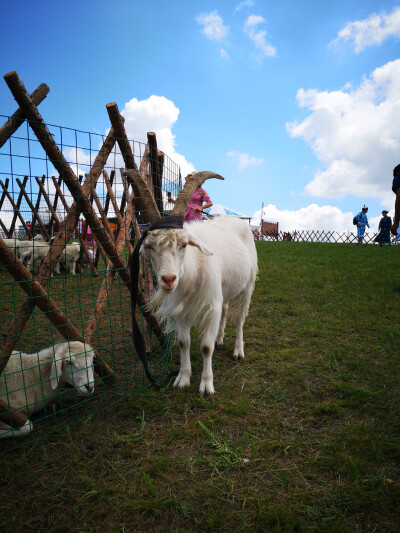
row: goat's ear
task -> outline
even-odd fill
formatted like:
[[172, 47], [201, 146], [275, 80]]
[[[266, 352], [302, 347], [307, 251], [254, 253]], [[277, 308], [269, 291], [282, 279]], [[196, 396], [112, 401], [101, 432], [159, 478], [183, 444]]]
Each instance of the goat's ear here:
[[209, 256], [213, 255], [213, 251], [208, 248], [204, 243], [195, 237], [189, 234], [188, 239], [189, 237], [188, 243], [189, 245], [197, 247], [204, 255], [208, 255]]
[[[62, 363], [65, 353], [65, 347], [63, 344], [61, 349], [59, 348], [54, 350], [53, 359], [51, 369], [50, 378], [50, 382], [52, 390], [56, 390], [62, 371]], [[68, 343], [67, 348], [68, 350]]]

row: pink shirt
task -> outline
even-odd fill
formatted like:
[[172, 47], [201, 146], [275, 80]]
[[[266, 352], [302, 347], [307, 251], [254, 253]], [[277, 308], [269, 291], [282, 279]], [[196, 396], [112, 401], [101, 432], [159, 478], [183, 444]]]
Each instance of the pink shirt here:
[[202, 211], [196, 211], [195, 209], [202, 206], [203, 204], [212, 201], [207, 193], [203, 188], [199, 187], [195, 191], [190, 199], [184, 215], [184, 221], [188, 222], [196, 220], [202, 220]]

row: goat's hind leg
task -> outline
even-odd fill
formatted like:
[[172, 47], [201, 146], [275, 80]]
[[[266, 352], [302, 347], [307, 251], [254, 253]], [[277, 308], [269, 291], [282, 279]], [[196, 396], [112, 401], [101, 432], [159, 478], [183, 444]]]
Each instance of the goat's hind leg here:
[[219, 327], [216, 343], [216, 346], [220, 346], [223, 344], [224, 334], [226, 322], [228, 311], [228, 304], [224, 303], [222, 306], [222, 312]]
[[190, 329], [187, 325], [177, 324], [177, 337], [180, 349], [180, 356], [181, 362], [179, 374], [176, 378], [173, 386], [180, 389], [185, 388], [190, 386], [191, 372], [190, 349]]
[[235, 346], [233, 356], [234, 359], [239, 361], [245, 358], [244, 351], [243, 330], [243, 326], [247, 315], [250, 302], [253, 290], [253, 285], [251, 282], [245, 290], [242, 295], [242, 304], [237, 314], [236, 325], [236, 331]]

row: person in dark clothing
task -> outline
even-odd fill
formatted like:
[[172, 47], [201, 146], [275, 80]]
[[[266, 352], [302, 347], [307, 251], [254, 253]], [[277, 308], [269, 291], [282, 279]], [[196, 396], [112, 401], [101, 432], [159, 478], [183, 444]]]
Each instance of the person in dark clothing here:
[[375, 237], [374, 242], [378, 242], [381, 247], [385, 243], [391, 245], [390, 238], [390, 230], [392, 223], [391, 217], [387, 216], [389, 211], [383, 209], [382, 213], [382, 217], [379, 223], [378, 229], [380, 230], [377, 236]]
[[400, 164], [393, 169], [393, 177], [392, 190], [396, 196], [395, 203], [395, 212], [392, 225], [390, 230], [393, 235], [397, 236], [397, 231], [399, 226], [400, 216]]

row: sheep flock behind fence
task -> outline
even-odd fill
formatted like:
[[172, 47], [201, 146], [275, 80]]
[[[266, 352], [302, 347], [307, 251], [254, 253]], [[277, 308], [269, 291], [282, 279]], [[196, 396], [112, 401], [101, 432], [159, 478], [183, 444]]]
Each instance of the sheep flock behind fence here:
[[[117, 104], [112, 103], [105, 105], [112, 127], [106, 136], [44, 123], [37, 107], [50, 91], [46, 84], [41, 84], [32, 94], [28, 93], [15, 71], [3, 76], [19, 107], [13, 116], [0, 116], [0, 320], [1, 331], [0, 372], [0, 429], [9, 428], [9, 433], [1, 433], [0, 454], [29, 443], [65, 426], [111, 407], [127, 396], [148, 386], [141, 363], [134, 354], [131, 320], [129, 256], [149, 217], [134, 182], [120, 173], [121, 168], [131, 169], [147, 182], [162, 215], [168, 211], [168, 192], [176, 196], [182, 186], [179, 166], [158, 149], [156, 135], [149, 131], [146, 144], [128, 139]], [[156, 377], [165, 373], [171, 362], [171, 338], [145, 307], [153, 293], [153, 274], [149, 264], [142, 263], [136, 314], [143, 332], [151, 372]], [[71, 357], [56, 360], [61, 341], [79, 342], [87, 364], [86, 372], [94, 376], [94, 391], [88, 382], [89, 395], [82, 395], [85, 389], [76, 385], [78, 374]], [[30, 403], [26, 391], [14, 374], [27, 371], [35, 375], [38, 383], [29, 383], [47, 392], [40, 406]], [[18, 439], [19, 428], [28, 429], [29, 437]], [[39, 355], [47, 352], [50, 346], [53, 357]], [[88, 358], [87, 354], [93, 348], [94, 357]], [[34, 420], [33, 432], [29, 420]]]

